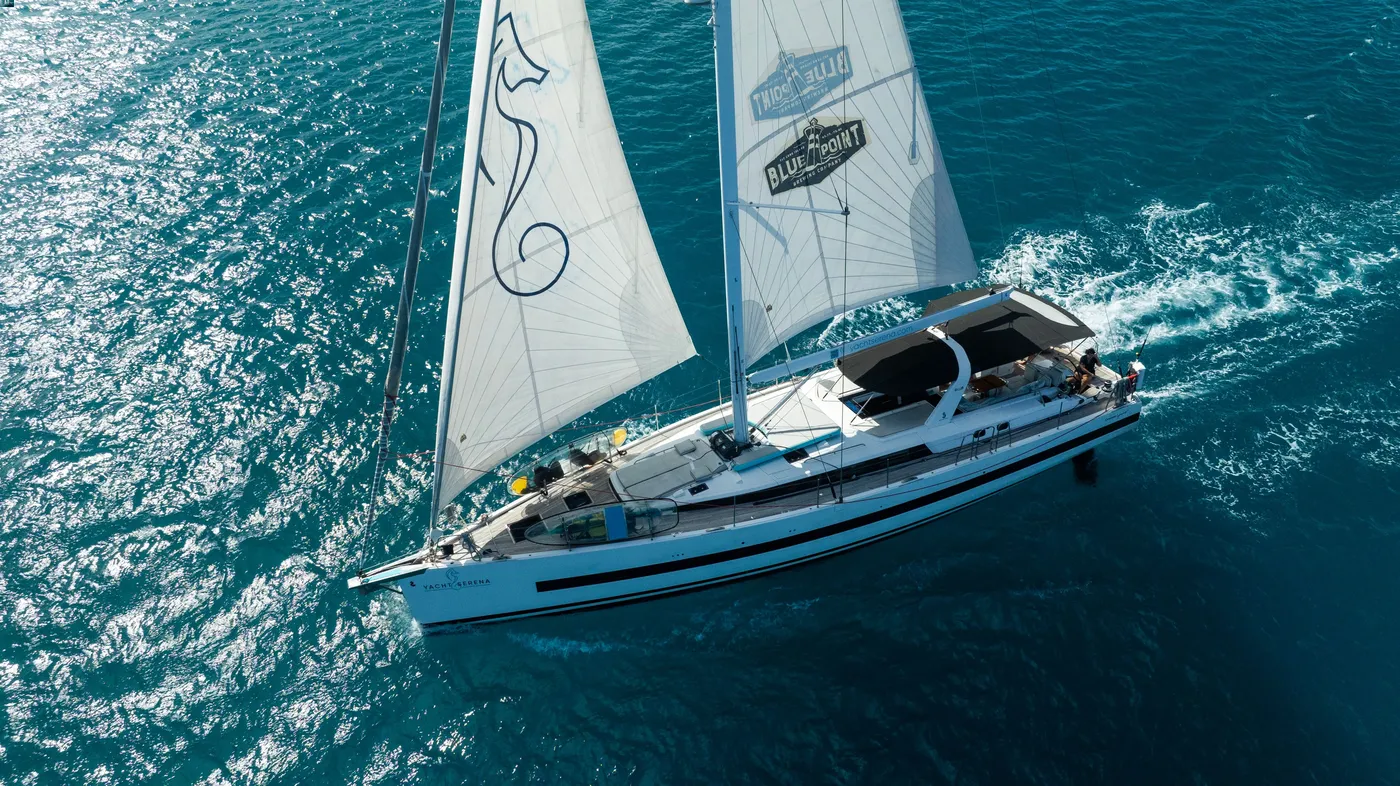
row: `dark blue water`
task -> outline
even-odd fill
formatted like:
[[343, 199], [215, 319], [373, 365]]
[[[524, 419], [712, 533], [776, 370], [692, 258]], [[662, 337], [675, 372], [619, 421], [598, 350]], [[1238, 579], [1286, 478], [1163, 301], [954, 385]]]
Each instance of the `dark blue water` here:
[[[1400, 23], [1392, 2], [1087, 0], [1029, 5], [1024, 0], [908, 1], [907, 22], [961, 207], [988, 280], [1018, 278], [1084, 314], [1116, 363], [1148, 336], [1148, 408], [1139, 430], [1101, 450], [1097, 486], [1076, 485], [1067, 466], [927, 528], [848, 556], [730, 587], [637, 606], [423, 639], [395, 595], [359, 596], [343, 586], [354, 566], [417, 546], [425, 522], [427, 466], [413, 458], [394, 465], [385, 513], [368, 534], [358, 519], [368, 485], [379, 389], [406, 235], [437, 24], [436, 2], [316, 0], [19, 0], [0, 23], [0, 783], [916, 782], [921, 783], [1393, 783], [1400, 780], [1400, 513], [1400, 283]], [[618, 125], [656, 240], [700, 352], [724, 357], [708, 12], [668, 0], [598, 0], [590, 10]], [[475, 7], [460, 22], [396, 451], [430, 449]], [[697, 359], [594, 416], [595, 422], [711, 398], [719, 371]], [[892, 322], [920, 307], [913, 299], [863, 311], [797, 341], [805, 346]]]

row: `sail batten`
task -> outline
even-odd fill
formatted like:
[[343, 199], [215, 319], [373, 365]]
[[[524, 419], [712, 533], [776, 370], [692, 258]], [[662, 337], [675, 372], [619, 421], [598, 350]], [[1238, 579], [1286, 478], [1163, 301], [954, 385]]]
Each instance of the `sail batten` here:
[[804, 329], [847, 311], [900, 294], [958, 283], [975, 277], [976, 267], [924, 100], [896, 0], [853, 0], [837, 4], [811, 0], [758, 0], [733, 6], [733, 110], [737, 119], [737, 217], [744, 272], [744, 360], [749, 365]]
[[434, 514], [483, 473], [586, 413], [695, 354], [644, 218], [608, 106], [583, 0], [488, 0], [482, 10], [470, 113], [444, 361]]

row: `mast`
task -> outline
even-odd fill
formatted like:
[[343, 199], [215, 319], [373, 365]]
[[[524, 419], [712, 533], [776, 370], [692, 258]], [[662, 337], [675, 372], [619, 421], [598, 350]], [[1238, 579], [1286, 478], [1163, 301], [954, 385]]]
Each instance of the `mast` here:
[[432, 169], [434, 161], [439, 121], [455, 11], [455, 0], [445, 0], [437, 51], [417, 190], [388, 371], [385, 381], [384, 400], [379, 439], [379, 451], [372, 483], [366, 529], [372, 524], [375, 516], [378, 491], [381, 485], [389, 456], [390, 431], [398, 397], [409, 331], [411, 313], [421, 250]]
[[713, 0], [713, 20], [715, 39], [719, 166], [721, 189], [726, 305], [728, 329], [730, 376], [735, 441], [741, 448], [748, 445], [747, 388], [743, 317], [742, 264], [737, 211], [737, 144], [735, 122], [735, 104], [732, 13], [731, 0]]

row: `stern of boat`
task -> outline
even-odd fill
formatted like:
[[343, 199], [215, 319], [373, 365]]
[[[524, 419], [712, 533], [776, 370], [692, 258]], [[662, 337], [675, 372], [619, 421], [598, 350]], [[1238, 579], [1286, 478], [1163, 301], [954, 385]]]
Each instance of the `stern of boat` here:
[[1129, 373], [1123, 376], [1115, 383], [1113, 393], [1120, 403], [1130, 401], [1137, 401], [1137, 392], [1142, 386], [1145, 365], [1136, 359], [1129, 365]]

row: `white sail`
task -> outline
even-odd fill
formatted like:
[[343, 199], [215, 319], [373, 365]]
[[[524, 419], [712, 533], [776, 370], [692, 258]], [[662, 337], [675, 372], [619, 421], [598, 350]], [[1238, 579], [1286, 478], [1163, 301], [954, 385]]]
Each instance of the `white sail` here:
[[439, 510], [480, 475], [569, 422], [694, 354], [694, 349], [662, 267], [635, 192], [609, 108], [583, 0], [485, 0], [479, 28], [444, 359], [434, 498]]
[[758, 0], [732, 3], [739, 237], [743, 264], [744, 357], [749, 365], [801, 330], [853, 308], [907, 292], [962, 282], [976, 276], [975, 264], [927, 110], [896, 0]]

